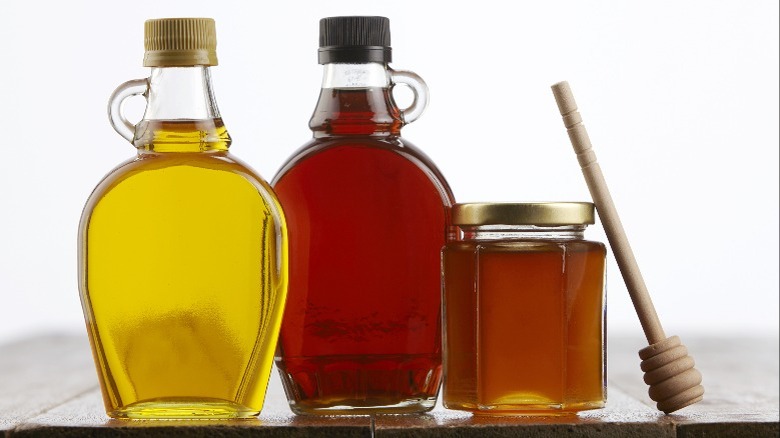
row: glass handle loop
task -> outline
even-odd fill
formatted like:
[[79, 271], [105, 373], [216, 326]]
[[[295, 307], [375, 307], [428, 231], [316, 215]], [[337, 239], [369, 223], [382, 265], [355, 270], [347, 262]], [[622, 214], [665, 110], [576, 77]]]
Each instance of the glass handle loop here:
[[412, 104], [405, 109], [401, 110], [402, 119], [406, 124], [411, 123], [418, 119], [429, 103], [429, 93], [427, 85], [421, 77], [414, 73], [409, 71], [392, 71], [390, 77], [392, 84], [400, 83], [409, 86], [413, 93], [414, 97]]
[[128, 81], [122, 84], [114, 91], [109, 99], [108, 108], [108, 114], [110, 123], [115, 131], [129, 142], [132, 143], [135, 135], [135, 125], [128, 121], [123, 112], [123, 106], [126, 99], [133, 96], [143, 95], [147, 99], [149, 87], [149, 78]]

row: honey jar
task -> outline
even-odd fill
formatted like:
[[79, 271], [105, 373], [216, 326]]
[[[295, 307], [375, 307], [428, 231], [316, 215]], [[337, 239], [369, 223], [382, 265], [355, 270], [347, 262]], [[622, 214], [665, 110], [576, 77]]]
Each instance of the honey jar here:
[[594, 204], [578, 202], [557, 202], [553, 203], [464, 203], [453, 206], [452, 221], [459, 230], [459, 239], [446, 244], [442, 250], [444, 343], [444, 380], [443, 403], [446, 408], [486, 414], [541, 414], [564, 413], [603, 407], [606, 399], [605, 322], [605, 247], [602, 243], [584, 240], [585, 226], [594, 223]]

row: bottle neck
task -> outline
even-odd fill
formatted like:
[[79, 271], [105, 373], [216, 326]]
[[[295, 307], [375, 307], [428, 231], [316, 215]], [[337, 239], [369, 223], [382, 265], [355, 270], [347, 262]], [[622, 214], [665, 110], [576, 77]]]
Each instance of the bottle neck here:
[[390, 77], [387, 65], [380, 63], [346, 64], [337, 63], [324, 64], [324, 73], [321, 93], [315, 110], [309, 124], [316, 137], [327, 137], [343, 135], [367, 135], [376, 136], [399, 135], [403, 123], [400, 112], [392, 97]]
[[528, 240], [583, 240], [586, 225], [539, 226], [531, 225], [480, 225], [478, 226], [460, 226], [465, 241]]
[[190, 152], [223, 151], [228, 149], [231, 141], [230, 137], [221, 119], [212, 88], [209, 67], [203, 66], [191, 67], [158, 67], [152, 68], [149, 84], [146, 109], [142, 120], [137, 124], [133, 143], [141, 152]]

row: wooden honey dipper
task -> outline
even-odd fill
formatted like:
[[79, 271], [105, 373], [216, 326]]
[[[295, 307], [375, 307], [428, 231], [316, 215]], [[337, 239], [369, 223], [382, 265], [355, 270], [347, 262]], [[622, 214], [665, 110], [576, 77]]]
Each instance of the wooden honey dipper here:
[[704, 392], [701, 373], [695, 367], [695, 362], [677, 336], [667, 338], [661, 324], [627, 238], [594, 151], [569, 85], [566, 81], [552, 85], [552, 90], [570, 139], [600, 218], [648, 342], [649, 346], [639, 351], [644, 380], [649, 386], [649, 397], [657, 403], [657, 408], [667, 414], [702, 400]]

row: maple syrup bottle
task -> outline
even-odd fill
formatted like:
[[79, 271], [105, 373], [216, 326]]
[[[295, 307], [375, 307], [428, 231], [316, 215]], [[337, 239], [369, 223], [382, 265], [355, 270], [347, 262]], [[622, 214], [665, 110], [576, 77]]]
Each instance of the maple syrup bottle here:
[[[283, 213], [269, 185], [257, 174], [227, 151], [232, 141], [219, 114], [212, 89], [209, 68], [217, 64], [215, 26], [212, 19], [158, 19], [145, 22], [145, 66], [151, 67], [151, 77], [124, 83], [111, 98], [108, 112], [114, 129], [137, 148], [137, 154], [114, 169], [96, 186], [83, 211], [79, 233], [79, 286], [83, 308], [107, 414], [116, 418], [242, 418], [256, 416], [262, 408], [278, 335], [286, 292], [287, 272], [286, 234]], [[143, 95], [148, 101], [143, 119], [134, 126], [122, 114], [122, 101], [133, 95]]]
[[[283, 166], [271, 182], [287, 214], [290, 246], [290, 285], [276, 360], [292, 411], [301, 414], [348, 414], [425, 412], [434, 406], [441, 378], [440, 283], [439, 250], [447, 239], [453, 196], [445, 179], [427, 156], [400, 136], [402, 127], [418, 118], [427, 101], [427, 87], [416, 74], [389, 69], [391, 58], [389, 20], [383, 17], [336, 17], [320, 20], [319, 62], [324, 65], [324, 80], [319, 100], [309, 125], [314, 138], [297, 151]], [[416, 95], [413, 105], [403, 110], [396, 106], [391, 93], [394, 83], [408, 84]]]

